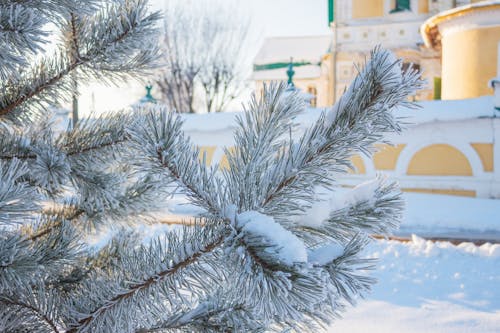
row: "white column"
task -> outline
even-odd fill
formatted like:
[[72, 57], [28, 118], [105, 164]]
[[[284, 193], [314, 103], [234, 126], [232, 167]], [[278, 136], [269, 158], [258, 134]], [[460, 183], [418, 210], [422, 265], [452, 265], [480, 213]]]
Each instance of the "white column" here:
[[500, 199], [500, 118], [492, 118], [493, 138], [493, 150], [494, 162], [493, 181], [490, 185], [490, 196], [494, 198]]
[[[490, 195], [495, 198], [500, 198], [500, 118], [496, 117], [491, 119], [492, 123], [493, 132], [494, 168], [494, 178], [490, 188], [491, 188]], [[500, 42], [498, 45], [497, 78], [491, 80], [490, 83], [494, 90], [495, 88], [494, 104], [496, 111], [494, 111], [498, 117], [500, 113]]]
[[497, 111], [500, 112], [500, 42], [498, 45], [498, 51], [497, 72], [497, 77], [491, 80], [491, 85], [494, 90], [494, 106]]

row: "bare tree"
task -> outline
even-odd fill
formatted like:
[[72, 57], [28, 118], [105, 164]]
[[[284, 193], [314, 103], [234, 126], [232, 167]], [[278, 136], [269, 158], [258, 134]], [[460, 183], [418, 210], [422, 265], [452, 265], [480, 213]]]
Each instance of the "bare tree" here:
[[235, 98], [240, 94], [244, 86], [245, 68], [249, 59], [246, 52], [250, 37], [249, 31], [250, 21], [241, 11], [228, 1], [219, 0], [215, 1], [201, 0], [195, 2], [187, 1], [169, 1], [165, 11], [164, 38], [165, 58], [166, 68], [162, 70], [156, 81], [162, 94], [162, 98], [165, 103], [180, 112], [194, 112], [204, 110], [208, 112], [220, 112]]

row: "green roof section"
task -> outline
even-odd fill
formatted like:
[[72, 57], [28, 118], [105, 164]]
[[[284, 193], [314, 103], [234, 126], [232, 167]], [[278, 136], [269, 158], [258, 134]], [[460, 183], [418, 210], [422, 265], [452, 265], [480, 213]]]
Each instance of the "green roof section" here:
[[[254, 65], [254, 71], [274, 70], [275, 69], [287, 68], [290, 64], [290, 62], [275, 62], [277, 63], [262, 64], [258, 65]], [[307, 65], [311, 65], [314, 63], [308, 62], [292, 62], [291, 64], [295, 67], [305, 66]], [[320, 65], [318, 64], [320, 63], [316, 64], [314, 65]]]

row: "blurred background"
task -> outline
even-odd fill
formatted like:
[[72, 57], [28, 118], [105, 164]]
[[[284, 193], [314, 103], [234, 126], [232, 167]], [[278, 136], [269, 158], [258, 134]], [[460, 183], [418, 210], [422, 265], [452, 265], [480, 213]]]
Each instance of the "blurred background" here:
[[[500, 1], [447, 0], [204, 0], [164, 1], [154, 0], [151, 8], [163, 11], [165, 21], [162, 34], [158, 39], [165, 51], [155, 73], [111, 87], [95, 83], [80, 87], [78, 105], [80, 115], [121, 109], [143, 103], [162, 103], [183, 113], [184, 129], [205, 154], [207, 164], [227, 167], [223, 148], [235, 146], [232, 137], [235, 116], [254, 92], [260, 95], [265, 84], [274, 81], [287, 81], [290, 89], [299, 90], [308, 106], [306, 112], [296, 119], [296, 133], [300, 133], [319, 116], [322, 111], [338, 101], [376, 45], [392, 50], [400, 60], [403, 71], [418, 71], [427, 83], [411, 99], [417, 103], [417, 108], [394, 110], [395, 116], [402, 118], [406, 124], [404, 132], [386, 138], [392, 145], [380, 143], [374, 156], [359, 155], [352, 158], [352, 171], [347, 175], [336, 175], [340, 186], [348, 188], [373, 178], [381, 172], [398, 181], [404, 193], [406, 208], [401, 227], [393, 240], [380, 240], [368, 249], [366, 255], [381, 258], [375, 276], [381, 280], [370, 297], [332, 326], [332, 332], [498, 332], [500, 325], [500, 295], [497, 287], [500, 282], [500, 74]], [[71, 105], [65, 105], [63, 114], [71, 117]]]

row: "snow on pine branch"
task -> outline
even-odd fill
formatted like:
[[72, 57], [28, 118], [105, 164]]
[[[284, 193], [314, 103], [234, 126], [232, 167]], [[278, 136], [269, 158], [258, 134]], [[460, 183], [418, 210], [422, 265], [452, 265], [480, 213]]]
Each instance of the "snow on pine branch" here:
[[[294, 217], [292, 229], [315, 243], [314, 237], [341, 240], [349, 240], [357, 233], [384, 235], [389, 233], [398, 228], [404, 207], [404, 202], [401, 196], [401, 192], [395, 183], [388, 181], [387, 177], [379, 175], [375, 179], [362, 183], [351, 189], [338, 189], [334, 192], [327, 193], [317, 197], [317, 201], [301, 215]], [[308, 237], [312, 230], [314, 236]]]
[[238, 237], [241, 237], [245, 247], [256, 254], [258, 258], [267, 264], [292, 266], [294, 264], [307, 262], [307, 252], [305, 246], [300, 239], [291, 232], [282, 227], [281, 225], [275, 222], [273, 218], [255, 211], [247, 211], [237, 215], [235, 221], [235, 225], [239, 232]]
[[308, 252], [308, 256], [310, 264], [315, 264], [323, 266], [333, 261], [344, 254], [345, 248], [343, 245], [337, 243], [333, 243], [326, 244], [322, 246]]

